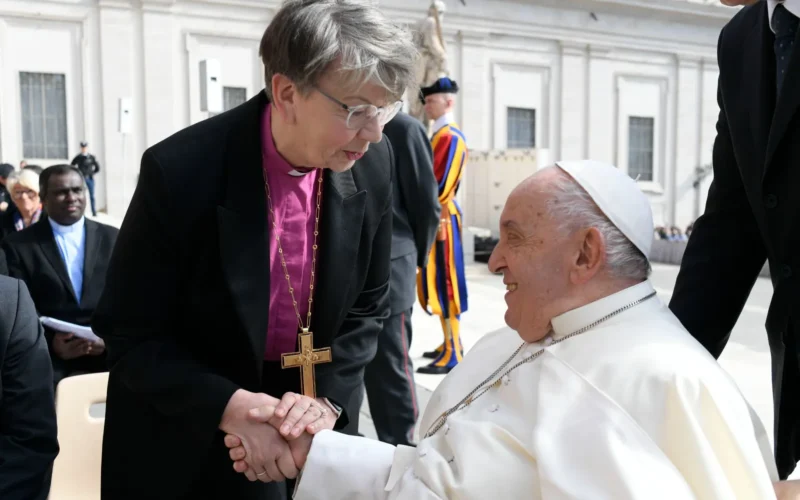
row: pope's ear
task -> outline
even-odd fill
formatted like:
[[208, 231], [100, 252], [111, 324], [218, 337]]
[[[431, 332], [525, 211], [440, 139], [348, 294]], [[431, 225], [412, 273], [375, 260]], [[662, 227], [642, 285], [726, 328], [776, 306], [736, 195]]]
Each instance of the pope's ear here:
[[605, 262], [606, 244], [605, 239], [598, 229], [594, 228], [589, 228], [580, 233], [581, 238], [578, 256], [575, 267], [573, 271], [573, 281], [577, 284], [583, 284], [592, 279], [603, 266]]

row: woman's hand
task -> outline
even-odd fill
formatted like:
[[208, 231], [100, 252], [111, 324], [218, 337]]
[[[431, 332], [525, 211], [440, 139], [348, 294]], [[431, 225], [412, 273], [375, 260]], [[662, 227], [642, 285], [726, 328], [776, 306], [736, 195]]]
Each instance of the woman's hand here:
[[255, 408], [250, 411], [250, 418], [258, 422], [268, 423], [274, 427], [288, 440], [295, 439], [305, 432], [313, 435], [324, 429], [333, 429], [336, 421], [336, 415], [322, 398], [315, 399], [288, 391], [277, 405], [268, 405]]

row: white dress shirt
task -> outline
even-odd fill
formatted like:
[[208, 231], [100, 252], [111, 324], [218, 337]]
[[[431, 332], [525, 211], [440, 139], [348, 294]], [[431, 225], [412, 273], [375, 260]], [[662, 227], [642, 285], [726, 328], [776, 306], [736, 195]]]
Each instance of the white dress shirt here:
[[63, 259], [78, 302], [80, 303], [82, 291], [85, 248], [85, 219], [83, 216], [79, 221], [70, 226], [64, 226], [57, 223], [50, 218], [48, 220], [53, 231], [54, 237]]
[[773, 32], [775, 31], [772, 27], [772, 19], [774, 11], [778, 4], [783, 4], [786, 9], [791, 13], [800, 18], [800, 0], [767, 0], [768, 10], [768, 14], [770, 21], [770, 26]]

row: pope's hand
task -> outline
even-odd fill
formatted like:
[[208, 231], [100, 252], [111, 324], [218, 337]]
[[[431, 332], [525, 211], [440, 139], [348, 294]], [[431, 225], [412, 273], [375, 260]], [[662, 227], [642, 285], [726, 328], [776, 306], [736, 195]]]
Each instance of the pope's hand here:
[[240, 389], [234, 393], [225, 409], [219, 428], [227, 434], [235, 436], [240, 442], [243, 449], [246, 453], [247, 470], [243, 471], [250, 481], [259, 480], [263, 482], [282, 481], [287, 478], [294, 479], [298, 473], [289, 445], [276, 429], [269, 425], [265, 425], [252, 417], [249, 412], [253, 409], [264, 406], [276, 406], [280, 401], [265, 394], [257, 394]]
[[336, 416], [323, 398], [314, 399], [300, 394], [289, 392], [284, 395], [279, 404], [275, 405], [268, 404], [252, 410], [251, 417], [256, 421], [268, 423], [275, 427], [288, 440], [297, 439], [304, 431], [313, 435], [325, 429], [333, 429], [336, 422]]
[[800, 500], [800, 480], [793, 480], [791, 481], [784, 481], [775, 483], [774, 486], [777, 500]]
[[[234, 470], [238, 472], [247, 474], [250, 468], [246, 461], [247, 453], [241, 441], [237, 436], [229, 434], [225, 438], [225, 444], [230, 449], [229, 454], [234, 463]], [[288, 442], [292, 457], [298, 470], [304, 467], [314, 437], [308, 433], [304, 433], [299, 437]]]

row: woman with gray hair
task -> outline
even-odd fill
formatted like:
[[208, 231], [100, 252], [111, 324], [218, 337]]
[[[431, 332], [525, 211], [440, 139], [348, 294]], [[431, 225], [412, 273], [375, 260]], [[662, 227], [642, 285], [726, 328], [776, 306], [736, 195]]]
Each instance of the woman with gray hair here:
[[39, 194], [39, 175], [32, 170], [24, 169], [18, 172], [13, 172], [7, 177], [6, 186], [14, 206], [14, 210], [8, 210], [0, 214], [0, 241], [9, 234], [22, 230], [38, 222], [42, 213], [42, 206]]
[[[241, 106], [183, 130], [143, 153], [140, 179], [121, 230], [107, 274], [105, 292], [93, 319], [93, 328], [106, 343], [110, 369], [104, 439], [102, 491], [104, 500], [154, 498], [273, 499], [288, 496], [286, 480], [297, 476], [297, 463], [308, 450], [308, 433], [328, 428], [356, 432], [364, 367], [374, 355], [382, 320], [388, 316], [388, 286], [391, 244], [391, 177], [393, 152], [381, 129], [401, 108], [400, 98], [412, 81], [416, 54], [409, 34], [393, 24], [368, 0], [290, 0], [276, 13], [260, 44], [267, 88]], [[223, 439], [226, 433], [238, 437], [247, 447], [249, 468], [246, 476], [233, 470]], [[285, 410], [275, 428], [255, 421], [249, 410], [278, 402]]]

